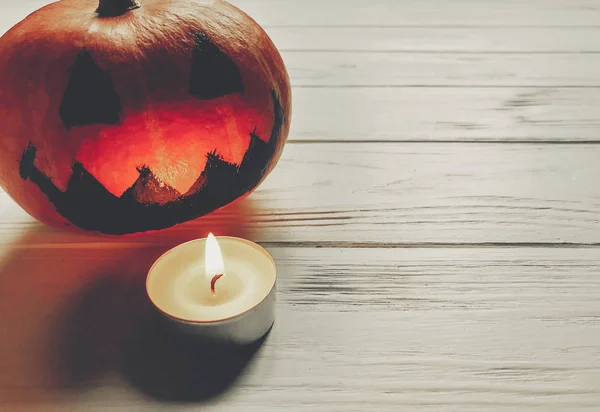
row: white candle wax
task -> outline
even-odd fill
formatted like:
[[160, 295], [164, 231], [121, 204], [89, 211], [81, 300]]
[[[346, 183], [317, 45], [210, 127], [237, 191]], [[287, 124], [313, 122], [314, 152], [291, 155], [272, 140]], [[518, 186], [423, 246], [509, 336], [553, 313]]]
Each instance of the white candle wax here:
[[273, 324], [275, 307], [276, 265], [272, 258], [264, 248], [247, 240], [230, 237], [214, 237], [210, 235], [208, 239], [199, 239], [182, 244], [170, 250], [161, 256], [150, 269], [147, 280], [147, 292], [151, 301], [160, 312], [187, 331], [218, 342], [250, 343], [262, 337]]

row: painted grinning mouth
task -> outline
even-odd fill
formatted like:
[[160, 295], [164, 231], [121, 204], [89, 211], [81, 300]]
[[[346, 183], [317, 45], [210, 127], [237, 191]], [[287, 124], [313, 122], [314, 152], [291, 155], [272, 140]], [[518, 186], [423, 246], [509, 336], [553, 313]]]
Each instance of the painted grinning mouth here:
[[215, 150], [208, 154], [205, 168], [188, 193], [182, 194], [160, 181], [148, 167], [139, 168], [139, 177], [131, 187], [122, 195], [118, 197], [110, 192], [78, 162], [73, 163], [71, 176], [64, 191], [58, 188], [47, 175], [35, 166], [37, 148], [30, 144], [22, 155], [20, 163], [20, 176], [36, 184], [63, 217], [81, 229], [109, 234], [118, 235], [164, 229], [209, 213], [227, 204], [250, 191], [260, 183], [272, 162], [284, 122], [284, 110], [276, 93], [272, 91], [274, 119], [271, 135], [267, 144], [254, 132], [250, 133], [250, 144], [240, 164], [227, 163]]

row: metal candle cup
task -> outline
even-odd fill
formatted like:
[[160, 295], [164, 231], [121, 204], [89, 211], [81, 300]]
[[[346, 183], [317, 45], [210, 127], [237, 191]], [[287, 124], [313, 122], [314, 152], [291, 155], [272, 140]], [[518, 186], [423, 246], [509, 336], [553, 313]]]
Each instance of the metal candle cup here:
[[260, 246], [247, 240], [233, 237], [215, 237], [211, 235], [207, 238], [194, 240], [180, 245], [163, 254], [154, 264], [149, 271], [146, 284], [147, 293], [152, 303], [164, 317], [185, 332], [201, 338], [209, 343], [224, 344], [250, 344], [262, 338], [273, 325], [275, 317], [276, 289], [276, 264], [268, 252]]

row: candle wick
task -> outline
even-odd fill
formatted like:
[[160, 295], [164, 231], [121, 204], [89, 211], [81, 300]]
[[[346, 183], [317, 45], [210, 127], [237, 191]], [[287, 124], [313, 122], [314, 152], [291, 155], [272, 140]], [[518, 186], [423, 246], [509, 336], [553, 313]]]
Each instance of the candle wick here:
[[216, 283], [220, 278], [224, 276], [224, 274], [218, 274], [214, 276], [211, 281], [211, 290], [214, 295], [216, 293], [215, 288]]

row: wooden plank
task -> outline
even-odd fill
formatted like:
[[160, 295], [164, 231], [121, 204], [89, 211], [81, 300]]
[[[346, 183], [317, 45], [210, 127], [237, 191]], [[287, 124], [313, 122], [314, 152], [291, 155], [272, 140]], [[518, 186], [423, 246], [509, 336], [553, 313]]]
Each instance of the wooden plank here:
[[[162, 411], [167, 403], [170, 411], [280, 410], [285, 409], [318, 411], [411, 410], [416, 406], [434, 411], [460, 410], [465, 411], [594, 411], [600, 400], [600, 329], [598, 300], [600, 260], [597, 250], [533, 249], [317, 249], [269, 248], [279, 266], [278, 314], [275, 326], [262, 348], [246, 366], [201, 352], [198, 347], [177, 346], [177, 339], [148, 321], [149, 306], [143, 292], [144, 273], [161, 248], [87, 250], [74, 247], [63, 251], [4, 249], [0, 274], [0, 407], [7, 411]], [[225, 382], [241, 375], [222, 392], [206, 392], [214, 381]]]
[[572, 54], [567, 56], [560, 54], [533, 54], [439, 53], [365, 53], [341, 52], [329, 53], [307, 52], [284, 52], [282, 54], [290, 74], [292, 84], [297, 87], [430, 87], [451, 86], [474, 87], [600, 87], [600, 71], [595, 69], [600, 66], [600, 54]]
[[465, 141], [594, 141], [600, 140], [600, 94], [597, 89], [544, 88], [524, 89], [520, 88], [296, 88], [293, 92], [294, 108], [290, 141], [332, 140], [337, 141], [364, 141], [368, 140], [403, 141], [411, 140], [434, 141], [444, 140]]
[[[459, 26], [482, 27], [585, 27], [600, 25], [599, 4], [594, 0], [555, 0], [550, 4], [543, 0], [509, 0], [501, 2], [473, 0], [421, 0], [417, 2], [410, 0], [373, 0], [366, 2], [359, 0], [288, 0], [284, 2], [277, 0], [231, 0], [230, 2], [249, 14], [263, 26], [272, 27], [307, 26], [313, 27], [350, 26], [356, 27], [375, 26], [396, 26], [423, 28], [428, 27], [454, 27]], [[51, 0], [28, 0], [19, 2], [11, 2], [3, 6], [3, 12], [0, 18], [0, 32], [43, 5], [51, 3]]]
[[[272, 244], [301, 242], [307, 246], [329, 244], [368, 246], [429, 243], [438, 244], [507, 243], [600, 244], [600, 185], [596, 184], [600, 171], [600, 146], [592, 144], [564, 145], [510, 144], [326, 144], [289, 144], [273, 173], [255, 193], [246, 200], [207, 217], [153, 236], [128, 238], [122, 242], [150, 242], [194, 237], [212, 232], [241, 235]], [[102, 242], [106, 239], [69, 237], [32, 224], [33, 220], [4, 195], [1, 199], [2, 211], [0, 218], [2, 243], [12, 241], [28, 227], [37, 234], [33, 242], [41, 247], [57, 247], [68, 242]]]
[[[555, 0], [550, 3], [544, 0], [510, 0], [499, 2], [488, 0], [421, 0], [417, 2], [410, 0], [373, 0], [366, 2], [362, 0], [251, 0], [230, 0], [231, 3], [239, 7], [267, 28], [274, 27], [307, 26], [314, 27], [349, 26], [356, 27], [383, 26], [424, 28], [429, 27], [549, 27], [587, 27], [600, 25], [600, 7], [596, 0]], [[51, 0], [29, 0], [18, 2], [5, 2], [0, 17], [0, 33], [39, 7], [52, 2]]]
[[[418, 23], [414, 26], [379, 27], [375, 26], [359, 27], [336, 26], [328, 23], [325, 27], [281, 26], [280, 24], [264, 27], [281, 51], [344, 51], [415, 52], [440, 52], [444, 53], [461, 52], [476, 53], [480, 52], [497, 53], [600, 53], [600, 27], [498, 27], [494, 26], [472, 27], [459, 26], [449, 27], [424, 27]], [[0, 35], [35, 9], [46, 4], [49, 0], [31, 0], [26, 2], [14, 3], [4, 7], [0, 22]], [[303, 5], [300, 1], [277, 2], [276, 9], [294, 8]], [[257, 15], [262, 16], [268, 8], [254, 4]], [[404, 9], [413, 10], [416, 5], [412, 4]]]
[[412, 53], [425, 52], [448, 53], [578, 53], [600, 53], [600, 27], [549, 28], [545, 27], [528, 28], [514, 27], [427, 27], [329, 27], [266, 27], [267, 32], [281, 51], [316, 51], [331, 52], [335, 51]]
[[29, 14], [42, 7], [53, 2], [50, 0], [26, 0], [28, 1], [12, 2], [5, 2], [2, 5], [2, 13], [0, 13], [0, 35], [2, 35], [14, 25], [29, 15]]
[[529, 27], [536, 26], [550, 27], [595, 26], [600, 25], [600, 6], [596, 0], [555, 0], [550, 3], [544, 0], [509, 0], [500, 2], [489, 0], [420, 0], [416, 2], [412, 0], [288, 0], [284, 2], [277, 0], [231, 0], [230, 2], [238, 6], [255, 18], [259, 23], [269, 26], [290, 26], [294, 25], [313, 26], [330, 26], [334, 25], [355, 26], [410, 26], [414, 27], [433, 26], [468, 26], [487, 27], [491, 25], [508, 27], [521, 26]]

